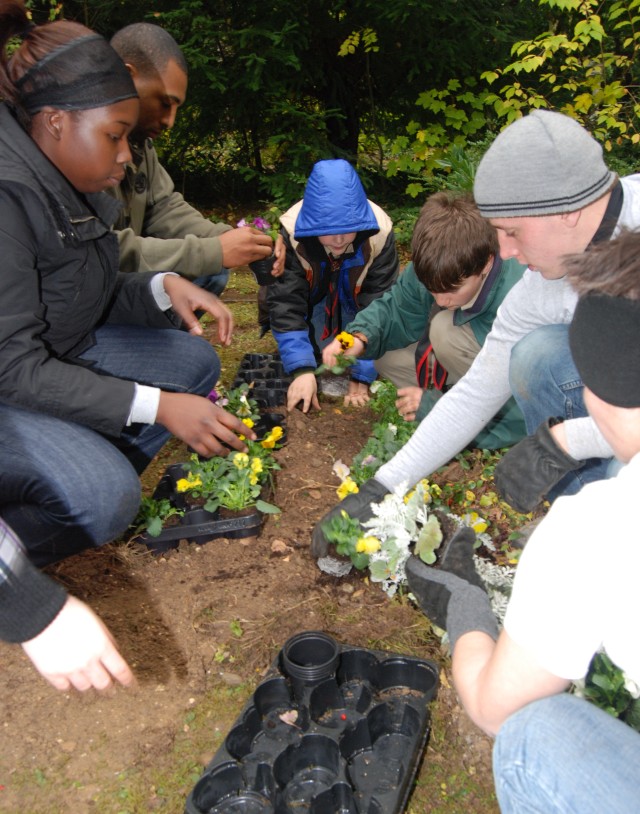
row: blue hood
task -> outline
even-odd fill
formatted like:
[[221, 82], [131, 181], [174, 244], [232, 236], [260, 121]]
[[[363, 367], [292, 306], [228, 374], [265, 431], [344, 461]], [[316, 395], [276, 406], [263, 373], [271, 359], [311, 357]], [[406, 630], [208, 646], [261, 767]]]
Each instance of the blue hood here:
[[371, 234], [379, 232], [379, 226], [372, 210], [361, 182], [354, 168], [344, 159], [321, 160], [315, 164], [306, 185], [302, 206], [296, 220], [294, 236], [296, 240], [324, 235], [344, 234], [353, 232], [357, 233], [365, 231]]

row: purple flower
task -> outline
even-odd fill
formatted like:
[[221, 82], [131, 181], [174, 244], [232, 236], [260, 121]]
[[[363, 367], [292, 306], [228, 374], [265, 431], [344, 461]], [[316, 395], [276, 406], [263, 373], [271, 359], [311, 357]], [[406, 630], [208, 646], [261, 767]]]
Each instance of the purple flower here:
[[253, 227], [261, 231], [266, 232], [271, 228], [271, 224], [265, 218], [259, 217], [247, 219], [243, 218], [237, 222], [237, 227], [241, 228], [246, 226]]
[[207, 397], [211, 402], [215, 404], [219, 399], [219, 395], [215, 389], [214, 389], [210, 391], [210, 392], [207, 396]]

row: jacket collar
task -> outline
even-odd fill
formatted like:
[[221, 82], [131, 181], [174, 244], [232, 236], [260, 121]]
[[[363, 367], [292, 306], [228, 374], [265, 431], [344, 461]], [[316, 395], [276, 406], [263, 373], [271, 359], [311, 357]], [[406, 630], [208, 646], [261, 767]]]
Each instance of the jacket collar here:
[[0, 103], [0, 179], [26, 185], [40, 197], [46, 207], [54, 216], [58, 229], [62, 228], [63, 236], [82, 240], [90, 240], [110, 230], [122, 206], [106, 193], [90, 193], [84, 196], [77, 192], [67, 180], [47, 158], [36, 144], [17, 122], [6, 103]]

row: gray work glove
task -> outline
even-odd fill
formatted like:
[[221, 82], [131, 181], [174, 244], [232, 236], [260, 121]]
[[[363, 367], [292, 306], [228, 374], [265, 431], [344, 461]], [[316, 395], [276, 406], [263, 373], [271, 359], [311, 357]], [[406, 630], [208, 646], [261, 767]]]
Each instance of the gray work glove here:
[[472, 528], [464, 527], [454, 533], [439, 558], [436, 566], [428, 566], [413, 554], [405, 565], [407, 581], [411, 592], [428, 618], [437, 626], [447, 631], [452, 651], [460, 636], [471, 631], [483, 631], [496, 640], [498, 635], [498, 626], [484, 585], [474, 566], [474, 550], [475, 534]]
[[312, 534], [311, 553], [317, 559], [327, 556], [329, 549], [329, 542], [326, 538], [322, 529], [323, 524], [344, 511], [352, 518], [364, 522], [374, 517], [371, 508], [372, 503], [377, 504], [389, 493], [388, 489], [373, 478], [360, 485], [358, 493], [348, 495], [332, 509], [324, 515], [314, 528]]
[[494, 482], [501, 497], [518, 511], [526, 513], [532, 511], [552, 487], [571, 471], [581, 468], [584, 463], [575, 459], [563, 451], [555, 442], [550, 430], [555, 424], [561, 423], [562, 419], [550, 418], [541, 424], [533, 435], [528, 436], [513, 447], [497, 464], [494, 473]]

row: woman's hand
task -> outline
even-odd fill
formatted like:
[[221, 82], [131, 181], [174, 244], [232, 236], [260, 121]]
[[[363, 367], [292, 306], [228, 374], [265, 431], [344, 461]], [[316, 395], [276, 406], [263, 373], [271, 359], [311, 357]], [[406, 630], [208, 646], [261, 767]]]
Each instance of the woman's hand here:
[[56, 689], [65, 691], [73, 687], [83, 692], [93, 687], [99, 690], [108, 689], [114, 679], [126, 686], [133, 684], [135, 679], [131, 670], [120, 654], [110, 633], [104, 624], [88, 606], [73, 596], [69, 596], [57, 617], [37, 636], [21, 645], [40, 674]]
[[317, 396], [317, 383], [315, 374], [311, 372], [300, 375], [293, 380], [288, 389], [287, 396], [287, 410], [292, 411], [301, 400], [302, 402], [302, 412], [307, 413], [312, 406], [319, 411], [320, 407]]
[[424, 390], [416, 385], [415, 387], [398, 388], [398, 398], [394, 404], [402, 417], [407, 421], [411, 421], [415, 420]]
[[348, 392], [344, 399], [344, 405], [359, 407], [365, 406], [370, 399], [369, 388], [367, 383], [350, 380]]
[[185, 279], [177, 275], [167, 274], [163, 280], [164, 289], [171, 301], [173, 310], [180, 316], [191, 334], [202, 335], [203, 331], [195, 311], [202, 310], [207, 312], [216, 320], [218, 337], [221, 344], [225, 346], [230, 345], [233, 331], [233, 316], [231, 312], [216, 296]]
[[241, 434], [252, 440], [256, 439], [256, 434], [232, 414], [213, 404], [206, 398], [196, 395], [161, 391], [156, 421], [164, 426], [174, 435], [183, 441], [200, 455], [206, 457], [227, 455], [230, 448], [240, 451], [246, 451], [247, 447], [237, 435]]

